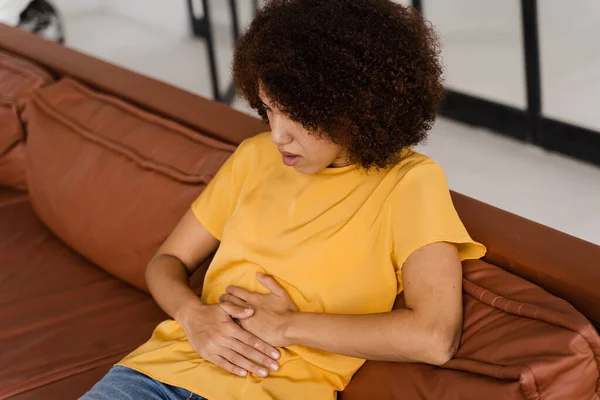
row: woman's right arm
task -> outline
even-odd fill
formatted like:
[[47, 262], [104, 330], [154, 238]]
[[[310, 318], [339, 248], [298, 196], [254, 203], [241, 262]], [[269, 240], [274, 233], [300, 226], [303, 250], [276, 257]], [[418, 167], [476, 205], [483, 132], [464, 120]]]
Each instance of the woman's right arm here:
[[277, 370], [278, 366], [275, 360], [280, 356], [276, 349], [240, 327], [230, 316], [241, 319], [251, 317], [253, 310], [231, 305], [232, 309], [225, 312], [218, 304], [205, 306], [189, 286], [189, 277], [201, 263], [217, 249], [220, 242], [209, 233], [189, 209], [174, 230], [160, 248], [147, 267], [145, 276], [150, 291], [160, 307], [180, 324], [193, 348], [204, 359], [215, 364], [224, 369], [237, 375], [244, 376], [249, 372], [265, 377], [268, 369]]

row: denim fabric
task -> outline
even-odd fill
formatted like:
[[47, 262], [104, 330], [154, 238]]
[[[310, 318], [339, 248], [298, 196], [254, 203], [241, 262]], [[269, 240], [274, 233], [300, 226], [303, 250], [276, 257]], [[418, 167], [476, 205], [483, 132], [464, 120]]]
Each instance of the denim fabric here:
[[198, 395], [192, 393], [188, 390], [164, 384], [154, 379], [127, 367], [117, 365], [112, 368], [92, 389], [81, 397], [80, 400], [207, 400]]

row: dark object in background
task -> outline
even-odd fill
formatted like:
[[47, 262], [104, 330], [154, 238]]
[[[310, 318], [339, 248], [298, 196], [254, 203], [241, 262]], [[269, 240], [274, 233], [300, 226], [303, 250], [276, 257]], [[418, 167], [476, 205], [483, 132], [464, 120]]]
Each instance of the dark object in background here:
[[21, 13], [19, 22], [17, 26], [47, 39], [53, 41], [63, 44], [65, 40], [64, 31], [62, 21], [55, 7], [46, 0], [32, 0], [29, 4]]

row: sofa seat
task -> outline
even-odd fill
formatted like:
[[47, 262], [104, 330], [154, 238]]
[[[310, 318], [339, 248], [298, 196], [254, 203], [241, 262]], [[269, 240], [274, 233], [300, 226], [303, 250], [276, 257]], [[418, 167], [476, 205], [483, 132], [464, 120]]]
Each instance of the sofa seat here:
[[167, 317], [148, 295], [115, 278], [78, 255], [52, 234], [38, 219], [25, 195], [3, 189], [0, 193], [0, 372], [0, 398], [26, 399], [31, 398], [77, 398], [105, 374], [112, 365], [148, 338], [156, 325]]

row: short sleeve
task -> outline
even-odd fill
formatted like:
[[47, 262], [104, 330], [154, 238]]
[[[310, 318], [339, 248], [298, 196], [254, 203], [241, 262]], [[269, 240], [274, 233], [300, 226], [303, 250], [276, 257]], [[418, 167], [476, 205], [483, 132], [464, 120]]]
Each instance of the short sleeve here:
[[236, 179], [235, 169], [237, 150], [222, 166], [215, 176], [196, 200], [192, 204], [191, 208], [193, 213], [205, 229], [216, 239], [221, 240], [224, 228], [227, 221], [232, 214], [236, 203], [239, 191], [238, 187], [239, 183]]
[[414, 166], [400, 181], [394, 191], [392, 208], [393, 252], [393, 262], [396, 269], [398, 280], [398, 292], [402, 292], [402, 281], [401, 270], [404, 263], [413, 252], [426, 245], [437, 242], [448, 242], [457, 245], [461, 261], [480, 258], [485, 255], [486, 250], [483, 245], [472, 240], [457, 213], [452, 202], [445, 174], [440, 166], [431, 162]]

